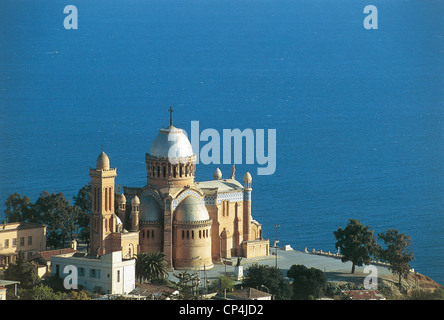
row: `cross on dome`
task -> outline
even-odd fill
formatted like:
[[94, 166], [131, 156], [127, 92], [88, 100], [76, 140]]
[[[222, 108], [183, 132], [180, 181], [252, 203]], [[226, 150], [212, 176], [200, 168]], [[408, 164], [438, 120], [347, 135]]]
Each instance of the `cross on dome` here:
[[172, 112], [174, 112], [174, 109], [173, 111], [172, 107], [171, 105], [168, 111], [170, 112], [170, 126], [172, 126]]

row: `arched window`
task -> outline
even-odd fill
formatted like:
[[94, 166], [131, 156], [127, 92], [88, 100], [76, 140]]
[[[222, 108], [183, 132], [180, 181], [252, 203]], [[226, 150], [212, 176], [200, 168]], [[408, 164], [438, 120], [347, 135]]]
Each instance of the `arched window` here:
[[99, 213], [102, 209], [102, 200], [101, 202], [102, 196], [102, 190], [100, 190], [102, 189], [98, 190], [98, 195], [97, 199], [98, 209]]
[[109, 189], [108, 187], [109, 197], [108, 195], [109, 205], [109, 210], [112, 211], [113, 211], [112, 200], [112, 187], [110, 187]]
[[199, 237], [201, 240], [202, 233], [201, 229], [200, 231], [199, 229]]
[[160, 177], [160, 166], [157, 166], [157, 177]]
[[163, 166], [163, 176], [165, 179], [166, 175], [166, 166]]
[[191, 231], [192, 239], [194, 239], [194, 230]]
[[94, 194], [93, 209], [95, 212], [97, 209], [97, 205], [96, 207], [97, 201], [96, 203], [97, 197], [97, 188], [94, 188], [93, 190]]
[[148, 229], [146, 233], [147, 239], [149, 239], [150, 238], [150, 234]]
[[105, 211], [108, 211], [108, 195], [107, 188], [105, 188]]
[[186, 231], [182, 230], [182, 239], [186, 238], [185, 237], [185, 232]]

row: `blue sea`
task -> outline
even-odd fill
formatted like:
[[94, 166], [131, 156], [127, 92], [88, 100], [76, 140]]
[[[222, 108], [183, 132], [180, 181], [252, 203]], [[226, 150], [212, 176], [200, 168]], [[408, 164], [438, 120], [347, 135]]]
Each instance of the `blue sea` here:
[[[168, 125], [170, 104], [174, 109], [174, 125], [190, 132], [191, 120], [199, 121], [200, 129], [214, 128], [222, 135], [222, 129], [276, 129], [276, 172], [271, 175], [257, 175], [258, 164], [236, 164], [236, 178], [240, 181], [247, 168], [253, 175], [253, 218], [263, 224], [264, 237], [274, 239], [277, 232], [281, 245], [288, 244], [299, 251], [305, 248], [335, 252], [333, 230], [346, 226], [349, 218], [358, 219], [377, 233], [393, 228], [412, 237], [410, 249], [416, 254], [411, 267], [444, 285], [444, 61], [443, 1], [343, 0], [94, 0], [57, 1], [53, 0], [1, 0], [0, 5], [0, 216], [4, 214], [4, 202], [9, 194], [16, 192], [36, 200], [42, 191], [63, 192], [70, 200], [90, 179], [88, 174], [103, 146], [118, 174], [116, 183], [122, 186], [142, 186], [146, 184], [145, 155], [160, 128]], [[217, 165], [225, 178], [231, 174], [231, 164], [198, 164], [197, 181], [210, 180]], [[363, 8], [370, 4], [377, 6], [378, 29], [365, 30]], [[78, 29], [64, 29], [65, 5], [75, 5], [78, 11]]]

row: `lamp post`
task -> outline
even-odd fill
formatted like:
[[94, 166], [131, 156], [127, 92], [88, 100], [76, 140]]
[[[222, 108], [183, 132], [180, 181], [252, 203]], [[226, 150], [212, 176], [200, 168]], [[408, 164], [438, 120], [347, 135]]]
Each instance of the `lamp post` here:
[[262, 287], [266, 289], [267, 289], [267, 293], [270, 294], [270, 292], [269, 288], [264, 285], [261, 285], [261, 289]]
[[261, 287], [262, 287], [268, 290], [266, 291], [269, 293], [270, 293], [269, 289], [267, 289], [269, 288], [264, 285], [261, 285]]
[[275, 265], [277, 269], [277, 263], [278, 255], [277, 250], [278, 248], [277, 243], [279, 242], [277, 236], [278, 231], [278, 227], [280, 227], [280, 225], [276, 224], [274, 225], [273, 225], [276, 229], [275, 247]]

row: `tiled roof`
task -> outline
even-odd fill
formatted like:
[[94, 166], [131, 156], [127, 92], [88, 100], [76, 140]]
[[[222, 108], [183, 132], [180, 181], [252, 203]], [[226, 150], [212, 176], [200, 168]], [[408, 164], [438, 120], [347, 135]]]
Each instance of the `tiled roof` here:
[[38, 252], [38, 255], [40, 255], [42, 259], [46, 261], [50, 261], [52, 256], [68, 254], [74, 253], [78, 252], [78, 251], [71, 248], [66, 248], [62, 249], [57, 249], [53, 250], [45, 251]]

